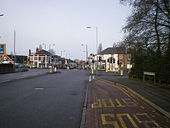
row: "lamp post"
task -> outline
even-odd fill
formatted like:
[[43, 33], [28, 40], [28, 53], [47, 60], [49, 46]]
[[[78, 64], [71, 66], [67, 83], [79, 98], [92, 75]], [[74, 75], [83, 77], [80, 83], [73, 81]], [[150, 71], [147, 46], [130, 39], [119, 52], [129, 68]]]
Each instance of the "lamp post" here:
[[85, 28], [95, 28], [96, 34], [96, 53], [97, 55], [98, 42], [98, 27], [96, 26], [97, 27], [92, 27], [89, 26]]
[[81, 44], [81, 46], [85, 46], [86, 48], [86, 63], [88, 59], [88, 45], [86, 44]]
[[15, 66], [16, 58], [16, 31], [14, 29], [14, 64]]
[[50, 64], [50, 66], [52, 62], [52, 67], [54, 70], [54, 62], [55, 56], [54, 58], [55, 52], [52, 48], [51, 50], [51, 45], [54, 46], [56, 45], [54, 44], [49, 44], [49, 48], [50, 56], [50, 62], [51, 60]]
[[[96, 27], [90, 27], [90, 26], [86, 27], [86, 28], [95, 28], [95, 31], [96, 31], [96, 55], [97, 55], [97, 51], [99, 51], [97, 50], [98, 49], [98, 27], [96, 26]], [[97, 62], [96, 64], [96, 70], [98, 70], [98, 58], [96, 58], [96, 62]], [[94, 66], [95, 66], [95, 63]], [[96, 56], [96, 57], [98, 57]]]

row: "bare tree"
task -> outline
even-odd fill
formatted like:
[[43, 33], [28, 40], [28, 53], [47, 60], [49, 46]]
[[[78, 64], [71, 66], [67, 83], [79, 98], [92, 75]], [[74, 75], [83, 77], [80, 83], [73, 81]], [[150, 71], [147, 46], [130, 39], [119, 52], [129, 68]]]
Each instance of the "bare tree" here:
[[[170, 77], [168, 80], [167, 76], [170, 76], [170, 71], [168, 75], [168, 70], [170, 67], [170, 13], [170, 1], [168, 0], [119, 0], [123, 3], [128, 3], [131, 7], [132, 5], [132, 14], [128, 17], [126, 26], [123, 29], [126, 34], [123, 41], [122, 42], [127, 46], [132, 49], [134, 56], [134, 61], [135, 65], [134, 70], [137, 74], [139, 74], [146, 70], [152, 71], [156, 72], [158, 78], [162, 78], [159, 76], [163, 76], [162, 79], [163, 79], [170, 82]], [[163, 74], [165, 74], [167, 75], [162, 75]]]

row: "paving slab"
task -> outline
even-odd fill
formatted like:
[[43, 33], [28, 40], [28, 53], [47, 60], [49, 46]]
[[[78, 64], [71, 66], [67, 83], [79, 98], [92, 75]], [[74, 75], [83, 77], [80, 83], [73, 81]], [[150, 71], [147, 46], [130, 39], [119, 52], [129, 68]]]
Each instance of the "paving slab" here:
[[169, 128], [170, 126], [170, 119], [155, 108], [149, 104], [142, 98], [137, 95], [126, 88], [118, 84], [104, 80], [95, 80], [88, 85], [87, 105], [86, 114], [85, 128]]

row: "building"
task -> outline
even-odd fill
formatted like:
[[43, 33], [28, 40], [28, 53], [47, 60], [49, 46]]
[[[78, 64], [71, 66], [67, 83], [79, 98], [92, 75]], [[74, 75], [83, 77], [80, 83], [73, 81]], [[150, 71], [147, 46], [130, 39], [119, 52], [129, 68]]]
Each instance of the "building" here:
[[35, 53], [31, 52], [31, 50], [29, 50], [28, 63], [31, 67], [36, 68], [48, 68], [49, 66], [53, 66], [57, 65], [57, 64], [59, 60], [59, 56], [51, 54], [51, 53], [47, 51], [42, 49], [43, 50], [40, 50], [37, 48]]
[[28, 59], [26, 55], [15, 55], [15, 58], [14, 55], [8, 55], [14, 62], [14, 57], [15, 59], [15, 63], [26, 64], [27, 64], [27, 61]]
[[122, 75], [129, 72], [132, 66], [131, 63], [131, 54], [129, 54], [127, 53], [125, 48], [119, 47], [111, 47], [107, 48], [99, 53], [100, 54], [95, 55], [95, 64], [98, 70], [105, 70], [107, 72], [109, 71], [118, 73]]

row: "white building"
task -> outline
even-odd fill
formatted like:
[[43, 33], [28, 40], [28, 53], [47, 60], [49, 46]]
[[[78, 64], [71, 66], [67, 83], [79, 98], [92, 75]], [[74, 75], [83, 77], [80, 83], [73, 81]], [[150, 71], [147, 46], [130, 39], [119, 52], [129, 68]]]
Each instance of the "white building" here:
[[34, 68], [48, 68], [50, 66], [55, 65], [59, 62], [58, 61], [59, 56], [51, 54], [51, 53], [45, 50], [40, 50], [37, 48], [35, 53], [34, 53], [30, 51], [29, 50], [28, 63], [29, 64]]
[[121, 74], [124, 73], [122, 74], [129, 72], [129, 70], [130, 70], [132, 66], [131, 65], [131, 54], [127, 54], [125, 50], [125, 49], [118, 47], [109, 47], [111, 48], [107, 48], [99, 53], [100, 54], [95, 55], [95, 64], [98, 70], [105, 70], [106, 72], [110, 71], [112, 72], [116, 72]]

